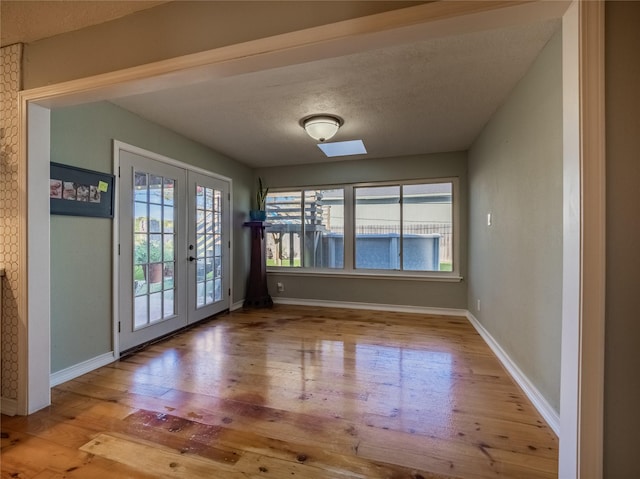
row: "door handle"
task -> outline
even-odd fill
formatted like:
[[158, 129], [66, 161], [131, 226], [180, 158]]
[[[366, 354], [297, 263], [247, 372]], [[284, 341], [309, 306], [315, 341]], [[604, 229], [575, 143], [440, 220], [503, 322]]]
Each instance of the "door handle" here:
[[191, 263], [192, 262], [196, 260], [196, 258], [192, 256], [189, 256], [188, 259]]

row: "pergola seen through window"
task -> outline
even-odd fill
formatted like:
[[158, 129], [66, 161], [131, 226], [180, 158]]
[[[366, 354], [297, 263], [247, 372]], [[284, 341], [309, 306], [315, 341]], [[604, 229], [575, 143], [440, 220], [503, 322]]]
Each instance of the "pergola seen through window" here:
[[[268, 267], [299, 268], [310, 271], [320, 269], [349, 271], [354, 270], [371, 271], [450, 272], [454, 267], [453, 214], [454, 180], [449, 181], [346, 185], [330, 188], [307, 188], [270, 192], [267, 199], [267, 216], [266, 243]], [[352, 248], [345, 248], [345, 241], [351, 241]]]

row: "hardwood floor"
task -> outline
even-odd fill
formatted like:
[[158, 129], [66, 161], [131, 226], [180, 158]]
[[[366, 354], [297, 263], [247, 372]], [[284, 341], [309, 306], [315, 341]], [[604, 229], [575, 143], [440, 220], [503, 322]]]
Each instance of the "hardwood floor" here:
[[376, 478], [557, 478], [558, 440], [466, 319], [371, 311], [276, 306], [272, 309], [243, 310], [222, 316], [122, 360], [52, 389], [52, 406], [29, 417], [2, 417], [1, 472], [3, 478], [59, 479], [64, 478]]

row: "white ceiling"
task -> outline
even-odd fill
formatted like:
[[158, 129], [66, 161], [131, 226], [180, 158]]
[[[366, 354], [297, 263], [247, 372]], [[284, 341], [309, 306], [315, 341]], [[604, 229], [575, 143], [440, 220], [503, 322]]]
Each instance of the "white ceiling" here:
[[[299, 125], [299, 119], [314, 113], [332, 113], [344, 118], [344, 124], [332, 141], [363, 139], [368, 151], [367, 159], [438, 152], [465, 150], [470, 146], [488, 120], [522, 77], [551, 36], [561, 26], [559, 21], [553, 20], [514, 27], [439, 38], [295, 65], [209, 80], [194, 84], [113, 100], [116, 104], [253, 167], [262, 167], [328, 161], [312, 139], [307, 136]], [[350, 156], [342, 159], [358, 159], [364, 156]]]

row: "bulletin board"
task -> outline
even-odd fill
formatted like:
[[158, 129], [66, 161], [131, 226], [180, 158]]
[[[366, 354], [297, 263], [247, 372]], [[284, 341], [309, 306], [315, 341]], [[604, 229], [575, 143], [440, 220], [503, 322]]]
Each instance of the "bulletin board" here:
[[113, 218], [114, 212], [114, 197], [115, 177], [116, 176], [86, 169], [50, 162], [50, 213], [60, 215], [85, 216], [109, 218]]

